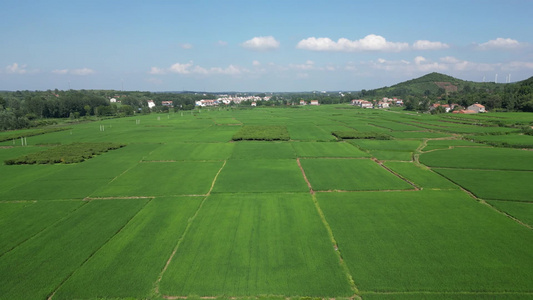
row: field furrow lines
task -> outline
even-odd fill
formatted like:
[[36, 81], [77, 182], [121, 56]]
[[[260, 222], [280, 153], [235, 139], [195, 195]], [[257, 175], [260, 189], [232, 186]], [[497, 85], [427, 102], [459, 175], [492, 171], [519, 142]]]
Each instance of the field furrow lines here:
[[188, 220], [187, 225], [182, 235], [179, 239], [166, 262], [158, 277], [154, 284], [154, 295], [157, 296], [165, 297], [165, 295], [162, 295], [160, 291], [160, 284], [163, 277], [171, 262], [188, 232], [191, 226], [208, 197], [205, 197], [200, 204], [192, 217]]
[[78, 267], [78, 268], [73, 271], [67, 276], [64, 279], [54, 290], [48, 297], [47, 300], [52, 300], [57, 291], [58, 291], [65, 282], [75, 274], [77, 270], [81, 268], [103, 247], [112, 239], [124, 229], [128, 224], [130, 222], [135, 218], [150, 201], [152, 199], [150, 199], [143, 204], [125, 223], [113, 234], [109, 236], [107, 240], [104, 242], [89, 255]]

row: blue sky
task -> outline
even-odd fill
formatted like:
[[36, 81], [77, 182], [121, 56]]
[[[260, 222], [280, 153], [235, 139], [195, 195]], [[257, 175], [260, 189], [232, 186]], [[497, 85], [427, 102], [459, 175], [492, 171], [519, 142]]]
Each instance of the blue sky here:
[[1, 0], [0, 5], [0, 90], [101, 89], [164, 91], [194, 90], [199, 91], [260, 91], [361, 90], [390, 85], [436, 71], [466, 80], [491, 81], [506, 82], [510, 73], [512, 82], [533, 77], [533, 22], [530, 15], [533, 10], [533, 0], [490, 1], [343, 1], [339, 0], [317, 1], [234, 1], [230, 0], [160, 1], [47, 1]]

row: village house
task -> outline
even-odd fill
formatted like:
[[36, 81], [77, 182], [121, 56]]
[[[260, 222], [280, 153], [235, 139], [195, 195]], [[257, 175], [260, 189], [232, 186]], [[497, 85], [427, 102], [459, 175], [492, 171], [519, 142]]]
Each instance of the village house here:
[[319, 105], [319, 104], [318, 100], [311, 100], [310, 103], [310, 105]]
[[163, 101], [161, 102], [162, 106], [171, 107], [173, 107], [173, 101]]
[[302, 105], [307, 105], [306, 101], [302, 100], [300, 100], [299, 104]]
[[471, 110], [476, 112], [477, 113], [482, 113], [486, 112], [485, 108], [486, 107], [480, 104], [476, 103], [476, 104], [471, 105], [467, 107], [467, 110]]
[[365, 100], [359, 99], [355, 99], [351, 101], [352, 105], [357, 106], [364, 108], [372, 108], [373, 106], [374, 105], [370, 102]]
[[360, 104], [359, 106], [362, 108], [373, 108], [373, 106], [372, 102], [363, 100]]
[[388, 102], [379, 101], [377, 107], [380, 108], [389, 108], [390, 106]]
[[252, 108], [253, 107], [256, 107], [257, 105], [257, 103], [255, 101], [251, 103]]
[[151, 109], [155, 107], [156, 106], [153, 100], [148, 100], [147, 103], [149, 108]]

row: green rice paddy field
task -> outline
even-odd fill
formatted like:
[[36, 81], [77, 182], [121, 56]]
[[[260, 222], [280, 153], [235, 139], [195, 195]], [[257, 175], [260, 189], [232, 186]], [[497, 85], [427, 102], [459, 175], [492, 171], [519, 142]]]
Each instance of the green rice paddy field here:
[[[242, 300], [279, 299], [533, 299], [533, 153], [527, 136], [521, 135], [519, 128], [483, 126], [496, 119], [505, 124], [514, 124], [513, 119], [533, 125], [533, 114], [491, 114], [471, 116], [441, 116], [354, 108], [345, 104], [318, 107], [234, 109], [214, 108], [182, 113], [144, 115], [68, 125], [69, 129], [33, 136], [29, 130], [24, 147], [19, 139], [0, 142], [0, 299], [223, 299]], [[110, 142], [127, 145], [76, 163], [6, 165], [4, 161], [68, 144]], [[386, 140], [336, 138], [331, 132], [355, 132], [390, 138]], [[491, 145], [510, 146], [502, 149]]]

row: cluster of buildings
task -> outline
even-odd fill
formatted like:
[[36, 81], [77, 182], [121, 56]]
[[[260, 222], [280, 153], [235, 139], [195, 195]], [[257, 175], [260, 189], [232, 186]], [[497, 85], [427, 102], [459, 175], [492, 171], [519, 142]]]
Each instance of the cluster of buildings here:
[[351, 105], [358, 106], [362, 108], [388, 108], [391, 106], [403, 106], [403, 100], [401, 99], [385, 97], [378, 101], [370, 101], [359, 99], [355, 99], [351, 101]]
[[[486, 107], [482, 105], [477, 103], [469, 106], [465, 109], [457, 104], [443, 104], [435, 103], [430, 107], [430, 111], [432, 111], [439, 107], [443, 107], [444, 108], [446, 113], [450, 112], [457, 114], [470, 114], [483, 113], [487, 112], [485, 108]], [[455, 109], [458, 108], [460, 109]]]
[[272, 98], [269, 96], [262, 97], [256, 96], [237, 96], [225, 95], [221, 95], [221, 97], [214, 99], [203, 99], [195, 102], [196, 106], [202, 106], [200, 107], [211, 106], [217, 106], [223, 104], [228, 105], [232, 102], [236, 104], [239, 104], [244, 101], [252, 101], [252, 107], [253, 103], [259, 101], [268, 101]]
[[310, 102], [306, 102], [305, 100], [300, 100], [299, 104], [302, 105], [320, 105], [318, 100], [310, 100]]

